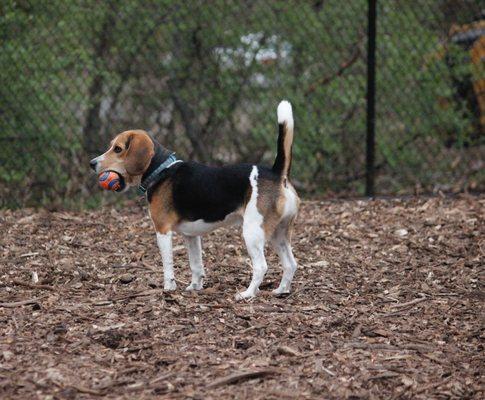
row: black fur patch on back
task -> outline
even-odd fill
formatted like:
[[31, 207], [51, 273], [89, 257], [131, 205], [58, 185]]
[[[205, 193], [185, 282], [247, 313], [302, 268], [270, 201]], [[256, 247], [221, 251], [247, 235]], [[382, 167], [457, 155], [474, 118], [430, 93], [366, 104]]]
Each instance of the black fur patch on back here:
[[222, 220], [229, 214], [233, 212], [242, 205], [249, 188], [249, 177], [251, 170], [251, 165], [240, 165], [221, 167], [210, 167], [193, 162], [189, 162], [181, 165], [173, 178], [173, 190], [174, 206], [181, 217], [186, 220], [193, 221], [201, 219], [207, 222], [213, 222]]
[[[244, 202], [250, 188], [249, 178], [253, 165], [249, 164], [242, 164], [219, 167], [210, 167], [194, 162], [185, 162], [169, 167], [166, 179], [172, 180], [172, 190], [174, 207], [183, 220], [194, 221], [201, 219], [207, 222], [214, 222], [223, 220], [226, 216], [239, 208]], [[279, 176], [269, 168], [258, 166], [258, 179], [279, 180]], [[148, 193], [148, 201], [152, 199], [153, 190]]]

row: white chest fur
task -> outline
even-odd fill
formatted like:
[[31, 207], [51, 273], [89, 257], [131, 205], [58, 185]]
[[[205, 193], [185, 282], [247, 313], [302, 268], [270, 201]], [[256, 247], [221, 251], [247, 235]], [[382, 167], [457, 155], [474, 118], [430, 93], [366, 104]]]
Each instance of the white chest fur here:
[[226, 216], [224, 220], [215, 222], [206, 222], [202, 219], [194, 221], [184, 221], [180, 223], [173, 229], [177, 232], [187, 236], [197, 236], [205, 234], [210, 232], [220, 227], [227, 226], [240, 225], [242, 222], [242, 217], [239, 213], [235, 212]]

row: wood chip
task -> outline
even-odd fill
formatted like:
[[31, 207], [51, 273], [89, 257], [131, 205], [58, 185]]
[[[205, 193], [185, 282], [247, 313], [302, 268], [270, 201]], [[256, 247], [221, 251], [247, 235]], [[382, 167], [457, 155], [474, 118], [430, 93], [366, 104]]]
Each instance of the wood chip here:
[[277, 349], [278, 353], [283, 355], [296, 356], [301, 356], [301, 353], [295, 349], [292, 348], [288, 346], [278, 346]]
[[26, 287], [33, 289], [46, 290], [50, 291], [54, 291], [57, 290], [53, 287], [48, 285], [33, 283], [25, 282], [18, 279], [13, 279], [12, 282], [13, 284]]
[[269, 369], [264, 370], [252, 371], [248, 371], [238, 372], [233, 374], [216, 380], [207, 386], [209, 388], [226, 385], [233, 384], [252, 379], [266, 377], [272, 375], [278, 374], [278, 371]]
[[425, 296], [403, 303], [393, 304], [392, 303], [391, 307], [396, 308], [403, 308], [410, 307], [410, 306], [418, 304], [425, 301], [429, 300], [429, 298]]
[[39, 298], [32, 298], [34, 299], [29, 299], [20, 301], [12, 302], [6, 302], [0, 303], [0, 307], [9, 308], [13, 308], [25, 305], [36, 304], [38, 304], [39, 300]]
[[[139, 399], [230, 398], [374, 398], [394, 399], [480, 398], [482, 368], [483, 296], [480, 285], [485, 251], [484, 196], [459, 195], [452, 198], [428, 198], [316, 201], [303, 201], [293, 232], [292, 246], [298, 265], [290, 295], [282, 298], [270, 293], [280, 283], [282, 271], [278, 257], [269, 247], [265, 254], [269, 268], [257, 297], [245, 303], [234, 300], [235, 293], [245, 289], [252, 278], [249, 260], [239, 229], [222, 229], [204, 237], [205, 290], [187, 294], [181, 281], [190, 281], [191, 273], [182, 235], [173, 235], [173, 246], [182, 249], [173, 256], [178, 287], [174, 292], [163, 291], [163, 269], [145, 202], [129, 204], [124, 208], [109, 205], [97, 210], [55, 213], [32, 210], [0, 210], [0, 229], [8, 233], [0, 236], [0, 302], [8, 307], [0, 307], [0, 398], [135, 398]], [[128, 273], [137, 277], [126, 284], [120, 283], [119, 276]], [[409, 231], [403, 238], [393, 233], [402, 227]], [[40, 282], [31, 281], [32, 272], [37, 271]]]
[[369, 380], [376, 380], [393, 378], [394, 377], [399, 376], [399, 373], [394, 372], [390, 371], [387, 371], [380, 374], [370, 377]]

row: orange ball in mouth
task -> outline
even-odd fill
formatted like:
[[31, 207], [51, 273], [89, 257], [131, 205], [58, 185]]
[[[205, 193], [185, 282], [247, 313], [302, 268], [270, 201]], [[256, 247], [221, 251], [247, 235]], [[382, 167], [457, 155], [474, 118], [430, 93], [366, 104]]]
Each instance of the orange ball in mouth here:
[[99, 186], [106, 190], [115, 191], [121, 191], [124, 187], [124, 182], [122, 177], [117, 172], [111, 171], [106, 171], [99, 174], [98, 178], [98, 182]]

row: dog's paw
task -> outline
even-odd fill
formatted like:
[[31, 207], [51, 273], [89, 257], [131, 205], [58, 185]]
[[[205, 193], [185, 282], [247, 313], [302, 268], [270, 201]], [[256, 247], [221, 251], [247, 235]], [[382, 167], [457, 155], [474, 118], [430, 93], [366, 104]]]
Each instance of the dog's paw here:
[[188, 291], [198, 291], [203, 289], [203, 285], [202, 282], [192, 282], [191, 284], [187, 286], [185, 290]]
[[239, 301], [242, 300], [253, 298], [255, 297], [258, 291], [259, 290], [255, 291], [245, 290], [245, 291], [238, 293], [235, 295], [235, 299]]
[[289, 287], [281, 287], [281, 286], [277, 288], [273, 290], [272, 289], [272, 294], [275, 295], [285, 295], [290, 294], [290, 290], [291, 291]]
[[176, 289], [177, 285], [174, 279], [172, 279], [172, 280], [164, 282], [164, 290], [171, 291], [177, 290]]

